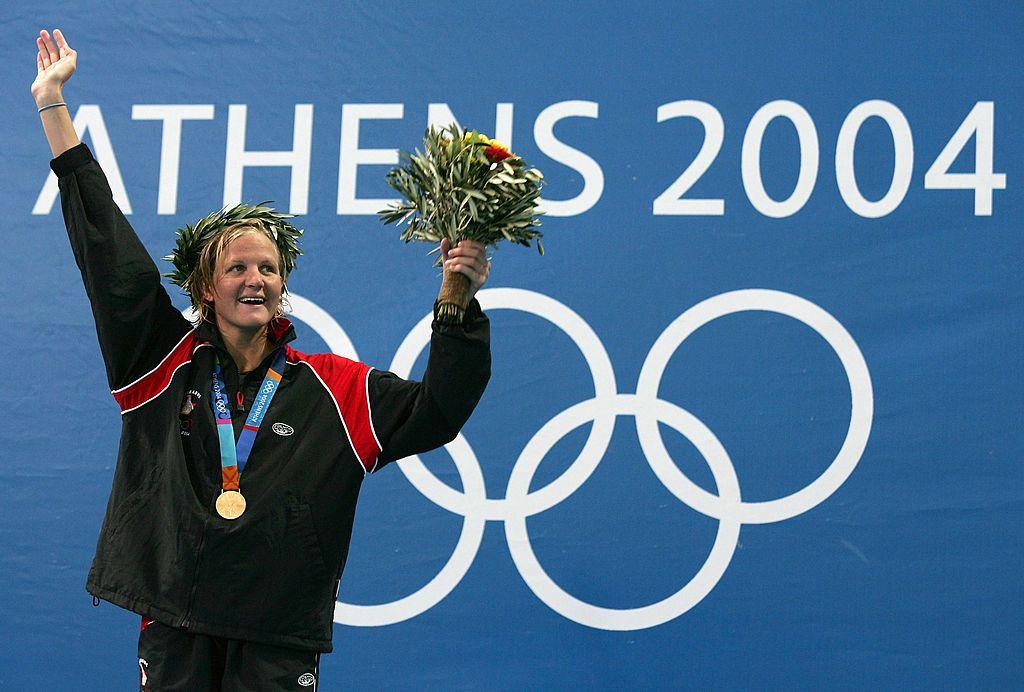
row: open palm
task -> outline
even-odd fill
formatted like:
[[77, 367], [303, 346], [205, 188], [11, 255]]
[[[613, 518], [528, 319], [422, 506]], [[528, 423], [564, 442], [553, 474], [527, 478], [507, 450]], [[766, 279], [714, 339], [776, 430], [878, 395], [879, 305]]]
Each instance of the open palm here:
[[36, 95], [59, 90], [75, 71], [77, 62], [77, 53], [68, 44], [61, 31], [57, 28], [51, 38], [46, 30], [42, 30], [36, 40], [37, 48], [37, 75], [31, 87], [32, 94]]

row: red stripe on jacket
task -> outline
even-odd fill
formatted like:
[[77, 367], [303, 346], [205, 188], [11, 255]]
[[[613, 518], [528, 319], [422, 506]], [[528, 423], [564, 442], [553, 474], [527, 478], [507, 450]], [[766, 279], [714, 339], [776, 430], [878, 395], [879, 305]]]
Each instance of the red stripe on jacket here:
[[371, 369], [368, 365], [333, 354], [305, 354], [286, 346], [287, 361], [303, 363], [311, 368], [333, 399], [343, 427], [350, 443], [365, 472], [373, 472], [380, 449], [372, 425], [367, 388], [368, 375]]
[[189, 331], [182, 339], [162, 361], [151, 371], [123, 388], [111, 392], [123, 413], [143, 405], [160, 394], [167, 388], [176, 369], [191, 360], [192, 353], [199, 344], [193, 331]]

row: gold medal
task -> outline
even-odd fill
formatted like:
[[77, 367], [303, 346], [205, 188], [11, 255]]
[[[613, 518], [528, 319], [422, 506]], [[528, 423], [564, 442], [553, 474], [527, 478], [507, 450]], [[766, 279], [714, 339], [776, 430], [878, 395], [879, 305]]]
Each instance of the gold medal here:
[[216, 509], [218, 514], [225, 519], [232, 520], [237, 518], [243, 514], [246, 508], [246, 500], [238, 490], [223, 491], [216, 501]]

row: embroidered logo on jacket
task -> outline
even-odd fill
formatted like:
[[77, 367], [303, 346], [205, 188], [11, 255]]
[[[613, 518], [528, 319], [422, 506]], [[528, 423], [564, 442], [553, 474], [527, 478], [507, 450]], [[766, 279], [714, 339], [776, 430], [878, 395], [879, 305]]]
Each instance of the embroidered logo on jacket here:
[[284, 436], [289, 436], [294, 433], [294, 429], [290, 426], [284, 423], [278, 422], [272, 425], [272, 430], [279, 435]]
[[187, 392], [182, 404], [180, 411], [180, 416], [190, 416], [201, 397], [201, 393], [193, 389]]
[[183, 400], [179, 413], [179, 427], [181, 436], [190, 436], [191, 416], [201, 398], [201, 394], [195, 390], [189, 390]]
[[305, 673], [298, 677], [298, 683], [303, 686], [307, 687], [315, 683], [315, 678], [313, 674], [309, 673]]

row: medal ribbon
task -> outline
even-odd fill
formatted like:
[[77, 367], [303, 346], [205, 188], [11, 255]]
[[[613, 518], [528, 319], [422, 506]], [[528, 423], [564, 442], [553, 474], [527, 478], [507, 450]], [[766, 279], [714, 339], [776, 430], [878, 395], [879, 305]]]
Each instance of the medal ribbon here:
[[228, 400], [219, 359], [215, 354], [212, 389], [215, 416], [221, 457], [222, 487], [224, 491], [238, 490], [240, 473], [244, 468], [250, 454], [254, 440], [269, 406], [277, 390], [285, 368], [285, 349], [279, 348], [254, 401], [248, 417], [240, 434], [236, 448], [230, 405]]

